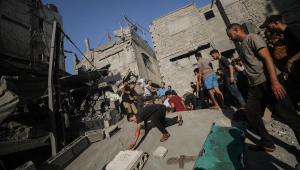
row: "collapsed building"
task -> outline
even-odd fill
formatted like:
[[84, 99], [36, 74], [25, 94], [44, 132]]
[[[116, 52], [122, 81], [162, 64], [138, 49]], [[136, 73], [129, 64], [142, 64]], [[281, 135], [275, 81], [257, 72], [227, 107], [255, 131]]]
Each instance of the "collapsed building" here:
[[116, 31], [114, 35], [121, 37], [93, 49], [89, 48], [88, 40], [86, 40], [87, 48], [82, 62], [78, 62], [76, 54], [74, 54], [76, 76], [65, 72], [64, 38], [71, 39], [63, 32], [62, 17], [58, 12], [56, 7], [52, 4], [43, 5], [40, 0], [27, 1], [0, 1], [1, 6], [0, 71], [0, 158], [5, 168], [14, 169], [28, 161], [32, 160], [35, 166], [39, 166], [48, 159], [57, 156], [81, 142], [87, 138], [81, 137], [87, 134], [97, 134], [103, 129], [110, 127], [123, 118], [122, 110], [120, 106], [121, 95], [117, 88], [124, 80], [137, 81], [138, 83], [136, 90], [139, 94], [143, 94], [143, 86], [145, 79], [151, 79], [156, 85], [160, 83], [160, 74], [154, 51], [149, 46], [142, 38], [129, 27]]
[[[152, 25], [149, 28], [154, 47], [163, 81], [168, 85], [172, 85], [172, 88], [177, 91], [178, 95], [182, 96], [185, 92], [190, 91], [189, 82], [194, 81], [193, 71], [196, 67], [196, 60], [194, 56], [196, 52], [200, 51], [204, 58], [212, 59], [209, 53], [212, 49], [218, 49], [221, 54], [226, 57], [235, 56], [237, 59], [239, 52], [239, 43], [234, 43], [229, 40], [226, 34], [226, 27], [232, 23], [241, 23], [246, 33], [253, 33], [264, 34], [258, 26], [265, 20], [266, 16], [274, 14], [282, 14], [284, 22], [291, 22], [296, 20], [300, 20], [300, 2], [296, 0], [283, 1], [277, 0], [218, 0], [198, 9], [195, 3], [193, 3], [171, 12], [154, 20]], [[218, 61], [212, 61], [215, 72], [218, 67]]]
[[[113, 32], [113, 33], [117, 38], [103, 45], [99, 45], [93, 49], [90, 49], [89, 41], [87, 38], [85, 41], [87, 49], [84, 54], [88, 58], [82, 57], [82, 62], [75, 63], [75, 74], [79, 74], [87, 70], [92, 70], [94, 69], [91, 63], [98, 69], [103, 70], [109, 70], [111, 76], [120, 78], [126, 74], [130, 70], [135, 77], [135, 81], [140, 79], [151, 80], [157, 87], [161, 82], [161, 78], [160, 71], [158, 67], [158, 62], [155, 54], [153, 50], [144, 39], [143, 39], [130, 27], [127, 27]], [[75, 54], [74, 57], [75, 57], [74, 61], [78, 61]]]

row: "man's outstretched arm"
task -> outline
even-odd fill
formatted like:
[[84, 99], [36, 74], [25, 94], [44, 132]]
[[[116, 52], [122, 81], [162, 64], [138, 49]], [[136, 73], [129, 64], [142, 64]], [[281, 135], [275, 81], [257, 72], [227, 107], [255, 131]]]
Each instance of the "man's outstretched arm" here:
[[141, 125], [141, 123], [138, 123], [137, 126], [136, 133], [135, 131], [135, 136], [133, 144], [132, 144], [127, 148], [129, 149], [135, 150], [133, 149], [135, 149], [135, 145], [140, 133]]
[[286, 92], [285, 90], [279, 82], [277, 78], [276, 70], [272, 59], [268, 50], [266, 47], [264, 47], [258, 51], [258, 53], [261, 57], [262, 58], [270, 76], [271, 83], [272, 85], [271, 87], [277, 99], [283, 99], [285, 96]]

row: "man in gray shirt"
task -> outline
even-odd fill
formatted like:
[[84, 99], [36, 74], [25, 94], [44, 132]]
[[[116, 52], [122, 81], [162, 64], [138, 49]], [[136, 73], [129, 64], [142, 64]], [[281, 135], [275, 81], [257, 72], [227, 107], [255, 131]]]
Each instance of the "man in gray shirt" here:
[[300, 117], [294, 108], [285, 89], [283, 75], [281, 75], [279, 70], [275, 67], [265, 42], [262, 37], [256, 34], [249, 34], [247, 35], [239, 24], [232, 24], [227, 27], [227, 34], [230, 40], [237, 42], [241, 42], [241, 52], [240, 57], [243, 63], [251, 85], [249, 90], [247, 102], [245, 110], [248, 120], [251, 125], [261, 136], [260, 143], [255, 146], [250, 146], [248, 150], [257, 151], [267, 151], [272, 152], [276, 150], [275, 146], [263, 123], [262, 117], [268, 103], [272, 105], [277, 112], [278, 117], [284, 121], [294, 132], [299, 143], [300, 141]]
[[[220, 107], [215, 98], [214, 95], [213, 89], [215, 90], [221, 100], [222, 108], [226, 108], [226, 106], [224, 102], [224, 98], [222, 92], [219, 90], [218, 85], [218, 79], [213, 69], [212, 70], [212, 65], [209, 59], [203, 58], [200, 52], [199, 52], [195, 54], [196, 59], [198, 60], [197, 62], [197, 66], [199, 69], [199, 76], [197, 85], [200, 86], [202, 83], [202, 76], [203, 78], [204, 84], [208, 91], [215, 105], [210, 109], [220, 109]], [[197, 88], [200, 89], [200, 88], [201, 87]]]

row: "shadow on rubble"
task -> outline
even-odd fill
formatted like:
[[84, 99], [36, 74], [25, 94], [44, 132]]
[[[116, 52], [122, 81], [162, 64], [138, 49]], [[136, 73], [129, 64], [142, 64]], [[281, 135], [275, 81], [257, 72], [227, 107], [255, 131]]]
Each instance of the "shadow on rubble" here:
[[[142, 142], [143, 142], [150, 131], [151, 130], [153, 130], [151, 129], [155, 127], [150, 121], [147, 126], [148, 126], [147, 129], [147, 131], [142, 137], [138, 144], [136, 145], [135, 150], [139, 147]], [[145, 126], [143, 125], [140, 127], [143, 129], [145, 129]]]
[[225, 116], [229, 119], [231, 123], [231, 127], [235, 127], [242, 126], [242, 125], [244, 122], [240, 120], [234, 120], [234, 115], [236, 112], [233, 108], [229, 107], [225, 109], [222, 109], [222, 112], [224, 115]]
[[[259, 157], [264, 159], [263, 166], [269, 169], [279, 169], [274, 165], [276, 165], [283, 169], [287, 170], [289, 169], [294, 170], [294, 167], [285, 163], [266, 152], [260, 152], [248, 151], [247, 154], [248, 157], [257, 158], [259, 159]], [[292, 146], [286, 143], [274, 136], [270, 134], [271, 137], [274, 143], [282, 148], [283, 148], [291, 154], [294, 155], [298, 163], [300, 161], [300, 157], [298, 149], [294, 146]], [[258, 144], [261, 142], [256, 137], [251, 134], [246, 130], [246, 135], [249, 140], [256, 144]], [[247, 149], [252, 144], [245, 144], [245, 148]], [[253, 133], [259, 136], [255, 131], [250, 131]], [[255, 161], [255, 164], [258, 164], [259, 162], [260, 161]], [[258, 158], [258, 154], [260, 155]]]

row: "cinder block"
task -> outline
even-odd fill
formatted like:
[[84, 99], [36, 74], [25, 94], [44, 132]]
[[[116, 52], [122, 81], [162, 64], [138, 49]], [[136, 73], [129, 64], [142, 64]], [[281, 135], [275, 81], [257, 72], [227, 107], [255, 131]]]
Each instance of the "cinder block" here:
[[33, 162], [31, 161], [28, 162], [15, 169], [16, 170], [36, 170], [36, 168]]
[[107, 138], [111, 138], [114, 134], [118, 132], [119, 130], [118, 126], [114, 125], [113, 125], [109, 127], [104, 129], [105, 130], [103, 130], [106, 137]]
[[143, 152], [144, 151], [133, 151], [128, 150], [124, 151], [120, 151], [110, 163], [106, 166], [106, 170], [141, 170], [143, 167], [148, 158], [148, 154]]
[[85, 135], [88, 139], [90, 143], [93, 143], [104, 139], [105, 137], [102, 129], [97, 130], [89, 131], [85, 132]]
[[80, 136], [71, 143], [64, 148], [54, 156], [49, 159], [41, 165], [38, 169], [46, 170], [61, 169], [62, 169], [75, 159], [78, 155], [82, 153], [90, 144], [90, 143], [87, 137], [83, 136]]
[[167, 149], [161, 146], [160, 146], [153, 152], [153, 156], [156, 158], [163, 159], [167, 153], [169, 151]]

